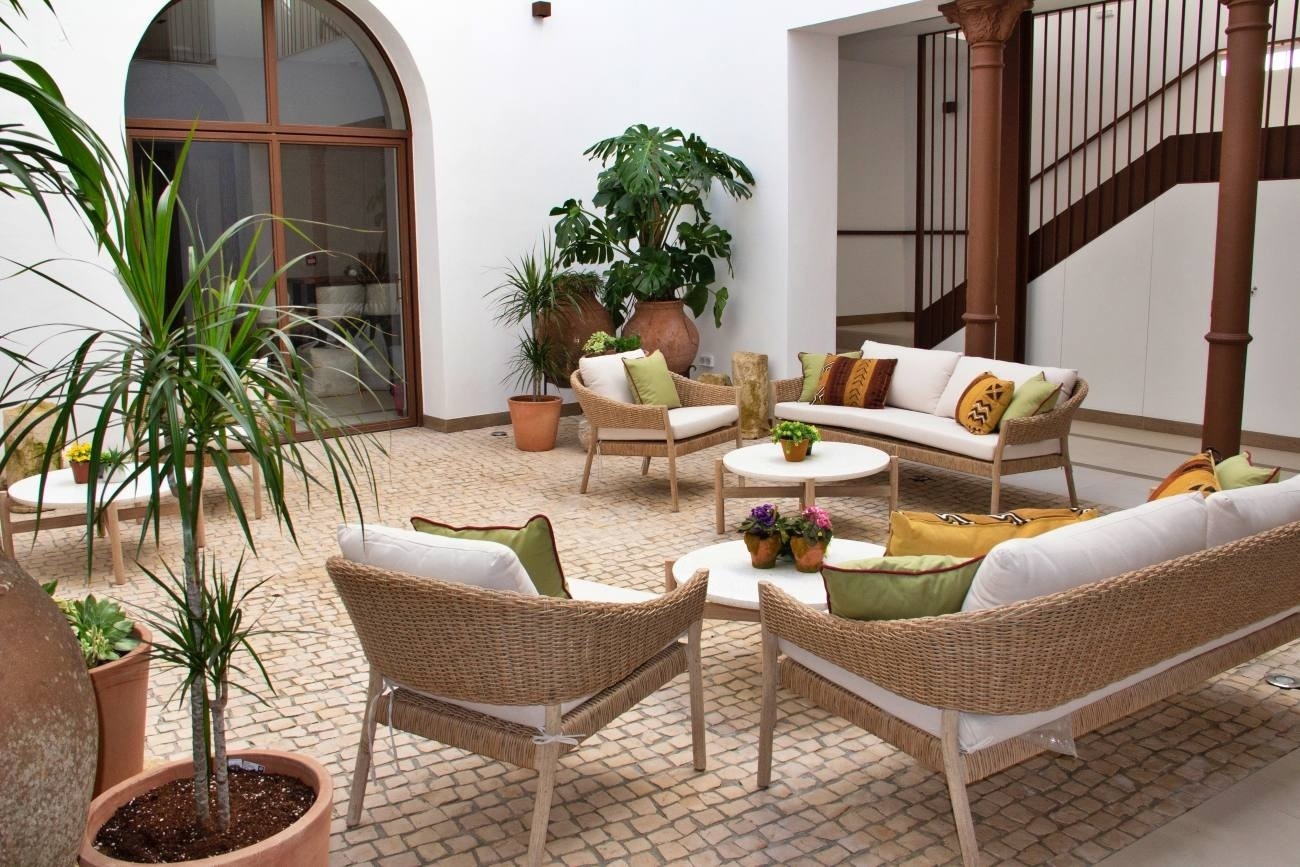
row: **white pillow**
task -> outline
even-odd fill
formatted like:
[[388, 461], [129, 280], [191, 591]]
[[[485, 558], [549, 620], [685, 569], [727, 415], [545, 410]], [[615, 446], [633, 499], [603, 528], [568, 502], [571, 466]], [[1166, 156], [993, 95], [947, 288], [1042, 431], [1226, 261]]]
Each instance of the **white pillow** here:
[[580, 358], [579, 365], [582, 380], [586, 387], [605, 398], [629, 404], [636, 402], [629, 384], [623, 359], [628, 358], [632, 359], [645, 357], [645, 352], [639, 348], [627, 352], [602, 356]]
[[954, 417], [961, 395], [975, 378], [985, 372], [990, 372], [1001, 379], [1012, 381], [1017, 388], [1030, 379], [1042, 372], [1047, 381], [1061, 386], [1061, 403], [1072, 393], [1078, 377], [1078, 370], [1025, 364], [973, 356], [963, 356], [957, 363], [950, 379], [933, 413], [942, 417]]
[[487, 589], [515, 592], [535, 596], [537, 591], [514, 551], [501, 543], [447, 537], [373, 524], [364, 525], [364, 534], [361, 524], [345, 524], [338, 527], [338, 540], [343, 557], [354, 562], [420, 577], [426, 577], [467, 584]]
[[1038, 537], [1006, 540], [993, 548], [979, 567], [962, 607], [963, 611], [986, 609], [1069, 589], [1201, 550], [1204, 545], [1206, 525], [1206, 501], [1198, 491], [1152, 501], [1133, 508], [1053, 530]]
[[880, 343], [868, 340], [861, 347], [864, 358], [898, 359], [886, 397], [886, 404], [933, 415], [960, 357], [959, 353], [934, 349], [920, 349]]
[[1300, 474], [1283, 482], [1259, 485], [1213, 493], [1207, 499], [1207, 547], [1214, 547], [1288, 523], [1300, 520]]

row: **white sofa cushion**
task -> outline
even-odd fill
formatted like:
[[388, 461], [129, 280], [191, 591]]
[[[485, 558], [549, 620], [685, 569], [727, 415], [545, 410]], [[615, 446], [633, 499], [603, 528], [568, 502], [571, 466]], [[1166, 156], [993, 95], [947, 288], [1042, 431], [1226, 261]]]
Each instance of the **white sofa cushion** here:
[[[736, 423], [740, 414], [735, 404], [681, 407], [668, 410], [668, 421], [675, 440], [681, 440]], [[666, 434], [664, 430], [615, 428], [601, 428], [598, 436], [602, 440], [666, 440]]]
[[1126, 510], [1054, 530], [1037, 537], [1013, 539], [997, 544], [988, 554], [976, 574], [961, 610], [968, 611], [990, 608], [1062, 591], [1125, 573], [1203, 549], [1206, 529], [1206, 503], [1201, 493], [1193, 492], [1157, 500]]
[[656, 594], [650, 592], [579, 579], [568, 579], [567, 583], [571, 598], [579, 601], [610, 603], [634, 603], [647, 601], [656, 598]]
[[645, 358], [645, 352], [639, 348], [627, 352], [602, 356], [579, 358], [579, 369], [583, 383], [589, 389], [603, 397], [620, 402], [631, 404], [636, 402], [629, 383], [623, 358]]
[[990, 372], [1001, 379], [1010, 380], [1018, 387], [1041, 372], [1048, 382], [1061, 385], [1061, 402], [1071, 395], [1078, 377], [1078, 370], [1023, 364], [973, 356], [963, 356], [957, 363], [934, 411], [936, 415], [953, 418], [960, 398], [965, 390], [976, 377], [985, 372]]
[[1214, 547], [1288, 523], [1300, 520], [1300, 474], [1286, 481], [1217, 492], [1207, 497], [1207, 547]]
[[337, 536], [342, 555], [353, 562], [417, 576], [467, 584], [487, 589], [515, 592], [536, 597], [537, 591], [514, 551], [501, 543], [447, 537], [373, 524], [355, 524], [339, 525]]
[[933, 414], [960, 357], [959, 353], [942, 350], [914, 348], [880, 343], [868, 340], [862, 344], [863, 358], [898, 359], [886, 397], [886, 405]]
[[[1120, 691], [1204, 653], [1236, 640], [1300, 611], [1300, 605], [1264, 619], [1252, 625], [1167, 659], [1072, 701], [1041, 712], [1017, 715], [991, 715], [964, 713], [959, 714], [958, 740], [963, 753], [983, 749], [1032, 731], [1105, 697]], [[941, 709], [913, 701], [843, 669], [785, 640], [779, 640], [779, 650], [800, 664], [864, 699], [884, 711], [936, 737], [941, 736]]]
[[[977, 435], [968, 431], [953, 419], [895, 407], [875, 410], [794, 402], [784, 402], [776, 405], [774, 412], [777, 418], [837, 427], [904, 440], [981, 460], [992, 460], [999, 438], [998, 434]], [[1060, 453], [1058, 439], [1012, 445], [1004, 449], [1003, 456], [1007, 460]]]

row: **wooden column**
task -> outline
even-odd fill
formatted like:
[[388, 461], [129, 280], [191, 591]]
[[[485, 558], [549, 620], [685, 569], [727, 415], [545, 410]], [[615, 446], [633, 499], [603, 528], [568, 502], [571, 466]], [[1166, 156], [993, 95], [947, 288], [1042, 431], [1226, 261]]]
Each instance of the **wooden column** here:
[[1033, 14], [1026, 10], [1020, 16], [1005, 46], [1001, 112], [1001, 144], [998, 215], [997, 281], [995, 295], [997, 319], [994, 358], [1019, 362], [1025, 361], [1028, 266], [1028, 225], [1029, 157], [1032, 110], [1033, 40]]
[[1260, 161], [1262, 109], [1271, 0], [1220, 0], [1228, 8], [1227, 41], [1227, 70], [1224, 86], [1223, 126], [1210, 331], [1204, 336], [1209, 344], [1202, 447], [1215, 449], [1223, 457], [1239, 452], [1244, 399], [1251, 283]]
[[969, 44], [970, 62], [970, 138], [969, 142], [966, 312], [962, 315], [966, 327], [965, 352], [970, 355], [991, 356], [995, 355], [996, 295], [998, 268], [998, 206], [1001, 188], [1000, 183], [1002, 84], [1005, 43], [1010, 36], [1020, 14], [1032, 5], [1031, 0], [955, 0], [938, 7], [947, 20], [960, 26]]

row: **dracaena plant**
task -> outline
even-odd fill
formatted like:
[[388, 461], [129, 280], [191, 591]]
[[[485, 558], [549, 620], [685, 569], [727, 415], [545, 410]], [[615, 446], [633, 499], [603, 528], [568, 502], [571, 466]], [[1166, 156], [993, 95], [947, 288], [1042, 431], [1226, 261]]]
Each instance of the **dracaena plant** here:
[[732, 200], [750, 198], [755, 177], [741, 160], [708, 145], [701, 137], [673, 128], [654, 128], [639, 124], [589, 147], [583, 154], [603, 165], [590, 207], [573, 198], [552, 209], [551, 214], [560, 218], [554, 226], [563, 264], [609, 264], [601, 299], [619, 327], [625, 319], [630, 301], [659, 301], [681, 299], [697, 318], [711, 305], [715, 325], [719, 325], [729, 296], [726, 286], [715, 287], [718, 260], [731, 272], [732, 234], [714, 222], [705, 202], [715, 183]]

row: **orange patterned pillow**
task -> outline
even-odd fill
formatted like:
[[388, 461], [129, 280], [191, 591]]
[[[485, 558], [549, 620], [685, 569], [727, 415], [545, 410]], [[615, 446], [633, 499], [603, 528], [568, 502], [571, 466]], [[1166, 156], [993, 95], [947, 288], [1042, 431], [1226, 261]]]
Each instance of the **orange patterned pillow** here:
[[958, 400], [956, 419], [966, 430], [978, 435], [987, 435], [996, 430], [1014, 394], [1014, 382], [1000, 379], [990, 372], [985, 372], [974, 379], [967, 387]]
[[885, 398], [898, 359], [855, 359], [844, 356], [828, 356], [811, 403], [816, 404], [877, 409], [885, 408]]
[[1220, 490], [1215, 474], [1213, 458], [1209, 452], [1204, 452], [1187, 460], [1177, 468], [1152, 491], [1148, 501], [1193, 491], [1197, 491], [1207, 496]]

